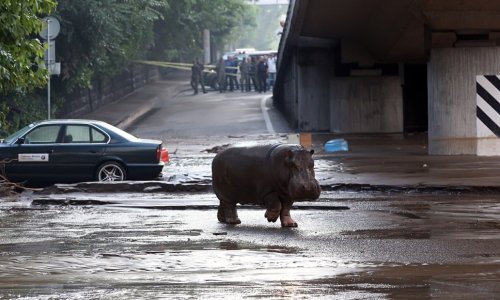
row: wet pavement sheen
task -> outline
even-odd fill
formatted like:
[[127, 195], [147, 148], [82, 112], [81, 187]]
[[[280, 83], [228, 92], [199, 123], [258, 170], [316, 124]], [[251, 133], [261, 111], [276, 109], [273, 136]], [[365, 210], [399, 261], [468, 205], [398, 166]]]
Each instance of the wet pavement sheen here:
[[[217, 200], [211, 193], [149, 194], [114, 194], [114, 204], [94, 205], [30, 205], [34, 195], [27, 195], [20, 201], [2, 202], [0, 213], [2, 228], [0, 235], [0, 298], [11, 299], [137, 299], [270, 298], [296, 297], [301, 299], [324, 298], [451, 298], [456, 299], [477, 298], [491, 299], [500, 294], [500, 226], [496, 217], [500, 209], [496, 195], [474, 195], [362, 193], [324, 191], [320, 201], [299, 203], [291, 213], [300, 226], [294, 229], [285, 229], [264, 219], [264, 209], [243, 206], [239, 211], [242, 225], [230, 226], [216, 222], [216, 208], [175, 210], [160, 208], [166, 203], [183, 201], [188, 206], [197, 203], [216, 204]], [[94, 196], [96, 201], [109, 198], [108, 193]], [[309, 205], [322, 206], [332, 209], [306, 209]], [[59, 197], [79, 198], [78, 194], [70, 193]], [[350, 209], [335, 209], [344, 205]]]

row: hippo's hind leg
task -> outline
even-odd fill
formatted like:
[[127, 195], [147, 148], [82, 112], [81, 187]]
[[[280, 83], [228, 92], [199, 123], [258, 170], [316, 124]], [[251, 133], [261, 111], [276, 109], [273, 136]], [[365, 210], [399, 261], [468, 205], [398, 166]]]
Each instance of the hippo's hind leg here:
[[285, 200], [287, 201], [282, 201], [282, 206], [280, 214], [281, 227], [296, 227], [299, 225], [291, 218], [290, 211], [290, 210], [293, 204], [293, 201], [289, 200]]
[[220, 198], [218, 194], [217, 196], [219, 197], [220, 201], [220, 202], [217, 215], [218, 220], [223, 223], [234, 224], [239, 224], [242, 222], [241, 221], [238, 216], [236, 207], [236, 203], [232, 204], [226, 204], [229, 202], [222, 198]]
[[219, 221], [223, 223], [234, 224], [239, 224], [242, 222], [239, 218], [237, 213], [236, 204], [226, 205], [228, 204], [223, 204], [221, 200], [218, 211], [218, 217]]

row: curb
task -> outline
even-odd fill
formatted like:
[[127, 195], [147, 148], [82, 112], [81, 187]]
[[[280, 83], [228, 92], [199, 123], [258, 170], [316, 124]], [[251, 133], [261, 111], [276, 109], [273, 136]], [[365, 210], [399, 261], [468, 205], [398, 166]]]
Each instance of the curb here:
[[[111, 193], [116, 191], [134, 193], [164, 193], [195, 192], [204, 193], [213, 191], [211, 183], [204, 182], [196, 183], [170, 183], [163, 181], [126, 181], [122, 182], [101, 183], [99, 182], [85, 182], [73, 184], [57, 184], [34, 194], [43, 195], [51, 194], [80, 193]], [[353, 184], [349, 183], [345, 184], [340, 183], [331, 185], [320, 185], [322, 191], [339, 192], [393, 193], [398, 194], [423, 193], [448, 194], [496, 194], [500, 193], [500, 186], [441, 186], [419, 185], [409, 185], [405, 186], [385, 185]]]
[[369, 192], [392, 193], [408, 194], [413, 193], [421, 193], [452, 194], [496, 194], [500, 193], [500, 186], [457, 186], [449, 185], [451, 186], [415, 185], [376, 185], [364, 184], [338, 183], [340, 184], [322, 185], [320, 186], [323, 192], [324, 191], [353, 192]]
[[[153, 110], [160, 100], [159, 95], [151, 98], [143, 105], [138, 107], [132, 115], [126, 116], [122, 119], [118, 121], [113, 125], [123, 130], [125, 130], [135, 122], [143, 117]], [[172, 96], [175, 97], [187, 90], [185, 86], [181, 85], [175, 86], [172, 90]]]
[[137, 108], [134, 114], [129, 115], [118, 121], [114, 124], [113, 125], [123, 130], [124, 130], [137, 120], [151, 111], [154, 107], [159, 98], [160, 97], [156, 96], [149, 101], [145, 104]]

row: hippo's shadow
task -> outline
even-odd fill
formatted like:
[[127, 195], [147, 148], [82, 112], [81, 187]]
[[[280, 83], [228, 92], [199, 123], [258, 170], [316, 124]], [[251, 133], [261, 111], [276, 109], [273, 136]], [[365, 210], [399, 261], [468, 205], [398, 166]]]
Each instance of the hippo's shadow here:
[[220, 229], [224, 229], [226, 231], [231, 234], [235, 234], [240, 233], [245, 235], [249, 234], [261, 236], [269, 236], [292, 237], [300, 237], [300, 232], [297, 227], [282, 227], [278, 225], [273, 227], [269, 226], [249, 224], [250, 225], [241, 224], [235, 225], [220, 223]]
[[292, 246], [295, 241], [299, 241], [303, 239], [301, 232], [293, 228], [271, 227], [267, 227], [263, 225], [232, 225], [220, 223], [220, 227], [218, 229], [228, 233], [223, 240], [219, 240], [219, 248], [226, 250], [241, 250], [272, 252], [280, 254], [295, 254], [301, 251], [299, 248]]
[[219, 243], [218, 248], [222, 250], [246, 250], [259, 252], [263, 252], [280, 254], [296, 254], [300, 252], [300, 249], [293, 247], [289, 247], [278, 245], [264, 245], [252, 243], [244, 242], [238, 242], [230, 240], [226, 240], [228, 241], [223, 241]]

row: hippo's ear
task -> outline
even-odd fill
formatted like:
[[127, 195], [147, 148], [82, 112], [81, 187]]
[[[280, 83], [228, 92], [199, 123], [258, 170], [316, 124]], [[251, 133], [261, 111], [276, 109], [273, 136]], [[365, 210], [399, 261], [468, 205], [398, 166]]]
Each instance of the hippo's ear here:
[[315, 151], [313, 150], [315, 149], [312, 149], [308, 152], [310, 152], [311, 156], [313, 155]]

